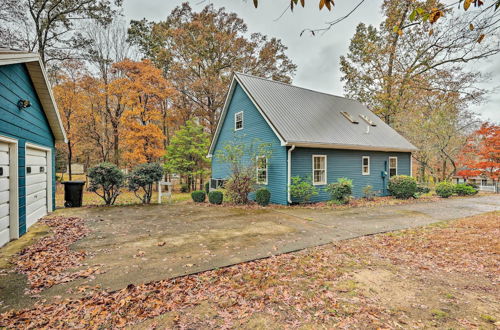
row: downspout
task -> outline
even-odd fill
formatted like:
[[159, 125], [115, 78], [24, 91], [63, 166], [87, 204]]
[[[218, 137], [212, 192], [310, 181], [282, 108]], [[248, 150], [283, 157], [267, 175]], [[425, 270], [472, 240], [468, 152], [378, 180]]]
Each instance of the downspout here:
[[292, 203], [290, 190], [291, 190], [291, 154], [294, 149], [295, 149], [295, 145], [292, 145], [290, 149], [288, 151], [288, 160], [287, 158], [288, 164], [288, 187], [287, 191], [288, 195], [287, 198], [288, 204], [290, 204]]

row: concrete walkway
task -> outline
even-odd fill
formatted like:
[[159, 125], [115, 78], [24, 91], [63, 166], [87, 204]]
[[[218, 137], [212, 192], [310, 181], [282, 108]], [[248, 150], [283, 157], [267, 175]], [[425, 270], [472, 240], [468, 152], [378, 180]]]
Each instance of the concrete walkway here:
[[187, 204], [139, 206], [62, 210], [58, 213], [84, 217], [92, 231], [90, 235], [76, 244], [73, 248], [87, 250], [92, 255], [86, 261], [89, 267], [97, 266], [106, 272], [91, 279], [80, 280], [56, 286], [44, 292], [44, 296], [67, 295], [68, 289], [76, 293], [79, 286], [96, 286], [113, 290], [122, 288], [131, 283], [137, 284], [179, 276], [324, 244], [330, 242], [383, 232], [421, 226], [441, 221], [464, 217], [500, 209], [500, 195], [468, 198], [455, 198], [432, 203], [418, 203], [410, 205], [390, 206], [341, 210], [323, 209], [285, 208], [250, 209], [202, 206]]

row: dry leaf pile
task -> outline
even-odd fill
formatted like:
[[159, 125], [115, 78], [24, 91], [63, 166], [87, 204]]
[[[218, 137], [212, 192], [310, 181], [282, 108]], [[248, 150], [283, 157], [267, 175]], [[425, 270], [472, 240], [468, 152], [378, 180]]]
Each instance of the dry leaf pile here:
[[70, 249], [71, 244], [87, 235], [89, 231], [84, 224], [84, 220], [74, 217], [52, 217], [41, 220], [51, 228], [53, 234], [39, 240], [34, 244], [24, 249], [16, 256], [12, 260], [16, 271], [27, 275], [29, 287], [29, 293], [38, 293], [44, 289], [61, 283], [68, 282], [79, 277], [87, 277], [99, 271], [96, 267], [81, 270], [74, 272], [70, 272], [71, 268], [82, 266], [81, 262], [87, 255], [85, 251], [75, 251]]

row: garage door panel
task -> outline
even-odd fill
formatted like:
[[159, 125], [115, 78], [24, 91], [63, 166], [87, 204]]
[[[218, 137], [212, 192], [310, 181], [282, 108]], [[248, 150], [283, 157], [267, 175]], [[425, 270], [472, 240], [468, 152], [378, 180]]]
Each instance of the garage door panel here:
[[27, 175], [26, 180], [26, 184], [27, 186], [39, 183], [46, 182], [47, 178], [47, 175], [43, 173], [41, 174], [37, 174]]
[[0, 142], [0, 152], [9, 152], [9, 145], [5, 143]]
[[0, 205], [0, 218], [4, 218], [2, 217], [7, 216], [9, 215], [9, 203], [5, 203]]
[[9, 190], [4, 190], [6, 191], [0, 191], [0, 204], [3, 204], [9, 202], [9, 194], [10, 194]]
[[42, 166], [46, 166], [47, 162], [47, 161], [46, 157], [38, 156], [33, 156], [27, 155], [26, 158], [26, 164], [30, 164], [30, 166], [36, 166], [34, 165]]
[[36, 200], [30, 204], [27, 203], [26, 206], [26, 214], [30, 214], [37, 210], [41, 207], [45, 207], [46, 210], [46, 198], [42, 198]]
[[9, 153], [5, 151], [0, 151], [0, 166], [7, 165], [9, 164]]
[[7, 229], [0, 230], [0, 246], [1, 246], [5, 244], [10, 241], [10, 233], [9, 228], [5, 228]]
[[46, 215], [47, 215], [47, 210], [45, 205], [40, 208], [29, 214], [28, 215], [26, 219], [26, 223], [28, 228], [35, 223], [42, 217]]
[[8, 216], [0, 217], [0, 230], [2, 230], [8, 228], [9, 228], [9, 216], [7, 215]]
[[9, 189], [9, 179], [5, 177], [0, 177], [0, 191], [8, 191]]
[[0, 167], [2, 168], [2, 173], [1, 177], [9, 177], [9, 172], [10, 174], [9, 170], [10, 168], [9, 166], [5, 164], [6, 165], [1, 165], [0, 163]]
[[45, 151], [31, 148], [27, 148], [26, 151], [26, 156], [35, 156], [46, 157], [47, 152]]
[[26, 195], [30, 195], [34, 193], [42, 190], [46, 190], [47, 186], [47, 182], [46, 181], [30, 185], [26, 187]]
[[47, 195], [47, 194], [46, 190], [41, 190], [26, 196], [26, 203], [29, 204], [34, 203], [40, 200], [45, 199], [46, 199]]

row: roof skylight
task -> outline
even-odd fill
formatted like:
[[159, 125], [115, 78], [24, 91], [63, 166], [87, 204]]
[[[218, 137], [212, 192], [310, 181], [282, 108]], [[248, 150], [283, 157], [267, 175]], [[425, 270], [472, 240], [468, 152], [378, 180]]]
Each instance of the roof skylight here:
[[352, 117], [348, 112], [342, 111], [344, 112], [341, 112], [342, 115], [352, 123], [355, 124], [359, 124], [359, 122]]
[[362, 114], [358, 115], [367, 123], [370, 125], [375, 127], [377, 125], [367, 116]]

